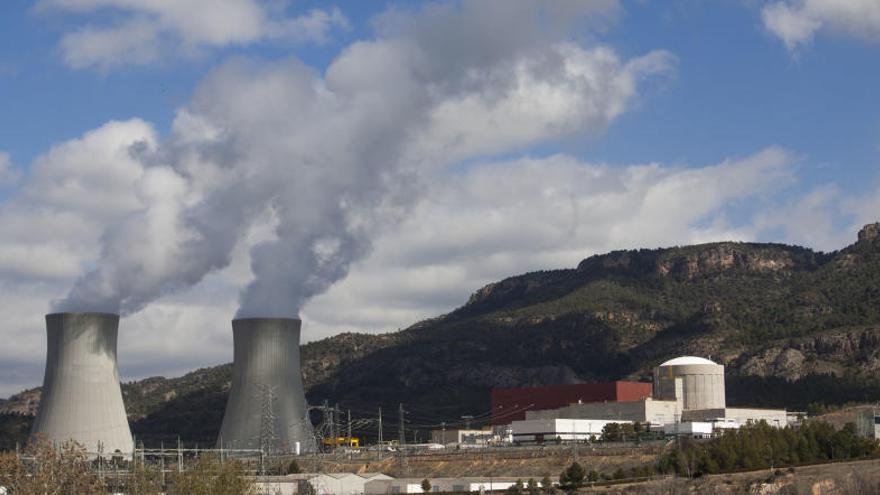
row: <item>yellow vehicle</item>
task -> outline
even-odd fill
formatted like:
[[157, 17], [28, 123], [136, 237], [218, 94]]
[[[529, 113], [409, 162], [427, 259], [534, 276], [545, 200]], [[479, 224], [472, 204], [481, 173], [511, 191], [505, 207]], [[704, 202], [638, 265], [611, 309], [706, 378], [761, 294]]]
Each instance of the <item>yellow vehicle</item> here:
[[324, 447], [360, 447], [360, 442], [358, 437], [336, 437], [335, 439], [331, 437], [326, 437], [321, 440]]

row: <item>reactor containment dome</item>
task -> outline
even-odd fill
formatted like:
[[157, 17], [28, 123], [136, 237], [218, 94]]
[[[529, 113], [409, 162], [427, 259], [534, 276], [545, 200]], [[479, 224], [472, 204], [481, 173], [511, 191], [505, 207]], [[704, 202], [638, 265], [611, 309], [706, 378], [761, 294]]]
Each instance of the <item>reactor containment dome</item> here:
[[674, 400], [679, 401], [682, 410], [723, 409], [726, 407], [724, 366], [705, 358], [690, 356], [684, 356], [669, 360], [659, 365], [654, 372], [654, 398], [660, 400]]
[[117, 362], [117, 340], [119, 316], [115, 314], [95, 313], [55, 313], [46, 316], [47, 339], [47, 357], [40, 406], [31, 431], [32, 441], [38, 436], [58, 445], [70, 440], [80, 443], [92, 455], [121, 453], [129, 457], [133, 450], [133, 441], [125, 410], [120, 386]]
[[243, 318], [233, 320], [234, 357], [231, 388], [218, 440], [218, 447], [230, 449], [261, 449], [265, 452], [312, 452], [316, 447], [312, 426], [309, 419], [300, 366], [300, 343], [301, 320], [289, 318]]

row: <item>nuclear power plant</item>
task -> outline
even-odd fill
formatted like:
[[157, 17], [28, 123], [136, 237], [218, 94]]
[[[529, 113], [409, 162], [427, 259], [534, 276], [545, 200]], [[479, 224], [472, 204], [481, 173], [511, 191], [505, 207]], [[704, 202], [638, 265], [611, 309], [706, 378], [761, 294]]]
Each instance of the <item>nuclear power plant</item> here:
[[117, 363], [117, 339], [119, 316], [115, 314], [95, 313], [57, 313], [46, 315], [47, 341], [47, 355], [40, 407], [31, 431], [32, 440], [39, 435], [58, 445], [73, 440], [83, 445], [88, 452], [111, 454], [118, 452], [130, 456], [133, 450], [133, 441], [126, 414], [121, 391]]
[[[618, 382], [612, 383], [616, 389], [640, 391], [645, 395], [635, 398], [630, 393], [611, 397], [581, 394], [577, 401], [563, 406], [544, 409], [524, 408], [525, 420], [511, 422], [512, 439], [521, 442], [542, 442], [545, 436], [570, 440], [593, 437], [609, 422], [647, 424], [667, 434], [691, 434], [699, 436], [710, 436], [720, 431], [762, 421], [774, 427], [785, 427], [790, 419], [787, 410], [734, 407], [726, 407], [724, 366], [702, 357], [683, 356], [665, 361], [654, 368], [653, 390], [650, 394], [650, 384]], [[648, 390], [639, 389], [638, 385], [649, 386]], [[498, 403], [509, 410], [511, 405]], [[496, 405], [493, 401], [493, 414]]]
[[316, 445], [310, 420], [301, 376], [299, 347], [301, 327], [301, 320], [288, 318], [244, 318], [233, 320], [234, 355], [232, 384], [218, 440], [218, 447], [232, 449], [260, 449], [266, 452], [306, 452], [315, 450]]

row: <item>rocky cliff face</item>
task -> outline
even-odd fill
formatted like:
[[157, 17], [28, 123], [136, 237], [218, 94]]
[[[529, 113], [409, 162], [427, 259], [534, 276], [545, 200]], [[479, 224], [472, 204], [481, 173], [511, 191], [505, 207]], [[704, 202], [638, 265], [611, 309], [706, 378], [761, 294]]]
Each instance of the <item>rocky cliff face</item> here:
[[0, 404], [0, 413], [7, 413], [27, 415], [35, 415], [39, 406], [40, 394], [40, 389], [36, 388], [27, 390], [9, 397], [7, 400]]
[[772, 376], [782, 377], [791, 380], [797, 380], [809, 374], [833, 374], [840, 377], [847, 371], [868, 374], [876, 374], [880, 369], [880, 326], [820, 334], [797, 340], [772, 345], [753, 353], [745, 353], [736, 360], [734, 366], [743, 374], [765, 377]]
[[729, 271], [739, 270], [749, 272], [786, 272], [801, 268], [791, 251], [775, 248], [757, 248], [753, 245], [730, 243], [722, 243], [708, 246], [704, 249], [690, 252], [674, 253], [659, 257], [656, 266], [656, 272], [661, 276], [672, 276], [680, 279], [689, 280], [695, 277], [711, 275]]

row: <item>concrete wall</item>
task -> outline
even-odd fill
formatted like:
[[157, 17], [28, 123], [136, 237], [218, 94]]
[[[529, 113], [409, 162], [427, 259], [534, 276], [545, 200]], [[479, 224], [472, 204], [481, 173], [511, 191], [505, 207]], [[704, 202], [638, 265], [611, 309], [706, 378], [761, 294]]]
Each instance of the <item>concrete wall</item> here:
[[122, 398], [117, 363], [117, 340], [119, 316], [114, 314], [88, 313], [59, 313], [46, 315], [47, 337], [47, 358], [40, 407], [32, 428], [31, 436], [40, 435], [55, 443], [60, 444], [71, 439], [80, 443], [91, 453], [102, 452], [109, 454], [118, 451], [130, 457], [133, 450], [133, 442]]
[[218, 440], [224, 448], [239, 449], [259, 449], [263, 443], [269, 450], [289, 452], [294, 451], [296, 442], [300, 443], [301, 452], [313, 451], [316, 447], [312, 426], [309, 420], [300, 367], [300, 351], [299, 346], [301, 321], [297, 319], [279, 318], [247, 318], [233, 320], [234, 354], [232, 384]]

